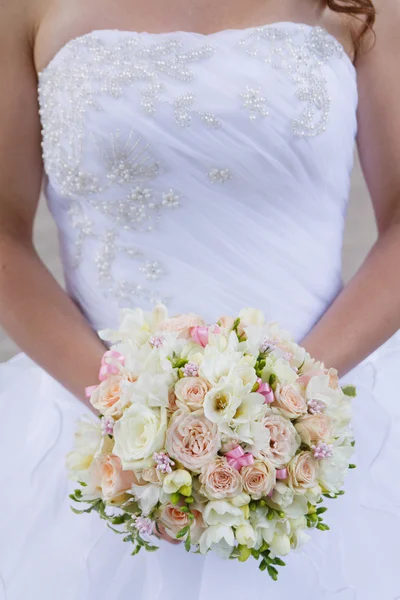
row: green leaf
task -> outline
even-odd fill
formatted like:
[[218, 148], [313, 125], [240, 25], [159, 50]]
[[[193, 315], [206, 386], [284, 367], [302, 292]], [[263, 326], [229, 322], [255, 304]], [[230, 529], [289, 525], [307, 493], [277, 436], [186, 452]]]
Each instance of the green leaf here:
[[266, 560], [264, 558], [259, 565], [259, 569], [262, 571], [265, 571], [269, 565], [268, 564]]
[[140, 552], [141, 548], [140, 544], [139, 546], [138, 544], [133, 550], [131, 553], [131, 556], [135, 556], [136, 555]]
[[175, 368], [182, 368], [189, 362], [188, 359], [184, 358], [183, 358], [176, 360], [176, 361], [174, 365]]
[[271, 565], [268, 565], [267, 567], [268, 573], [273, 580], [276, 581], [277, 581], [278, 577], [278, 572], [276, 568]]
[[78, 483], [83, 487], [85, 487], [88, 485], [84, 482], [79, 481]]
[[186, 538], [184, 546], [186, 551], [189, 552], [190, 552], [191, 548], [191, 541], [190, 530]]
[[355, 386], [351, 385], [346, 386], [342, 387], [342, 390], [345, 395], [352, 398], [355, 398], [357, 394], [356, 395], [356, 390]]
[[277, 380], [277, 378], [275, 374], [273, 373], [272, 372], [269, 378], [269, 384], [271, 388], [273, 387]]
[[176, 534], [176, 538], [179, 539], [183, 538], [189, 531], [190, 530], [190, 526], [188, 525], [184, 527]]
[[237, 329], [240, 323], [240, 317], [239, 317], [235, 319], [232, 329], [233, 331], [237, 331]]
[[354, 447], [355, 447], [356, 442], [355, 441], [354, 439], [351, 443], [351, 446]]
[[349, 469], [355, 469], [358, 467], [354, 464], [349, 464]]
[[322, 507], [318, 508], [316, 512], [317, 512], [318, 515], [325, 513], [328, 509], [325, 507]]
[[278, 557], [275, 557], [274, 561], [273, 559], [273, 563], [279, 566], [286, 566], [286, 564], [283, 560]]
[[323, 523], [317, 523], [319, 524], [315, 527], [319, 530], [324, 531], [330, 530], [330, 527], [327, 525]]

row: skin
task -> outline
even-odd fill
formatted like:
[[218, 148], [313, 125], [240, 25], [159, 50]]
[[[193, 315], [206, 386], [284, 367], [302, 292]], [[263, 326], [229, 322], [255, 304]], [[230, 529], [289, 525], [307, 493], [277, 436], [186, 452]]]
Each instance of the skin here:
[[[82, 401], [84, 387], [97, 381], [98, 368], [104, 347], [78, 308], [52, 277], [37, 255], [32, 242], [32, 226], [38, 202], [43, 172], [40, 127], [37, 99], [37, 75], [68, 40], [93, 30], [115, 28], [156, 33], [177, 30], [197, 31], [205, 34], [229, 28], [239, 29], [288, 20], [323, 26], [341, 42], [352, 59], [354, 55], [352, 36], [361, 24], [326, 10], [317, 0], [217, 0], [169, 0], [166, 12], [164, 0], [84, 0], [0, 0], [0, 79], [3, 83], [0, 98], [0, 320], [5, 329], [24, 351]], [[329, 365], [334, 365], [343, 376], [400, 328], [400, 169], [400, 113], [398, 106], [400, 79], [395, 76], [400, 49], [400, 3], [396, 0], [376, 2], [378, 10], [375, 45], [371, 35], [367, 36], [355, 62], [358, 74], [359, 96], [358, 120], [359, 124], [358, 145], [361, 162], [373, 202], [379, 233], [378, 241], [356, 275], [340, 294], [303, 342], [309, 352]]]

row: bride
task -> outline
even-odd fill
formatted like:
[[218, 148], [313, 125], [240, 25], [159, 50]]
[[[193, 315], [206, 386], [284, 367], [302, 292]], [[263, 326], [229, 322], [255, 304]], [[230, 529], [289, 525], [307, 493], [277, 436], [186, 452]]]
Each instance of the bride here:
[[[0, 367], [1, 442], [2, 454], [0, 508], [0, 600], [207, 599], [342, 600], [393, 600], [400, 598], [400, 577], [395, 563], [400, 533], [400, 486], [397, 474], [400, 456], [400, 407], [398, 389], [400, 307], [400, 115], [399, 111], [400, 7], [396, 0], [290, 0], [168, 0], [84, 0], [3, 0], [0, 5], [0, 309], [2, 325], [25, 352]], [[360, 386], [354, 405], [358, 469], [348, 478], [346, 495], [329, 508], [331, 532], [314, 531], [311, 543], [290, 557], [277, 585], [249, 561], [239, 569], [232, 561], [189, 555], [165, 538], [158, 553], [131, 557], [127, 546], [93, 516], [77, 518], [70, 512], [64, 458], [71, 447], [76, 419], [86, 411], [83, 388], [96, 382], [99, 362], [105, 349], [95, 331], [116, 325], [119, 307], [136, 306], [148, 311], [159, 299], [168, 305], [170, 314], [195, 311], [211, 321], [250, 305], [258, 308], [293, 332], [311, 353]], [[342, 290], [341, 247], [355, 137], [375, 210], [380, 237], [355, 278]], [[44, 168], [46, 197], [58, 228], [68, 293], [59, 288], [34, 251], [31, 234]]]

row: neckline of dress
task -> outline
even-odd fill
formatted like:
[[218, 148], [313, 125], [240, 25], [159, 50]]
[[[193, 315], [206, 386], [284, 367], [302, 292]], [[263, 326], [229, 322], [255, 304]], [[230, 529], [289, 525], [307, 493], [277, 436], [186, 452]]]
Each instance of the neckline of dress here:
[[81, 40], [94, 36], [103, 34], [118, 33], [126, 35], [154, 37], [156, 38], [172, 36], [191, 36], [201, 38], [206, 40], [230, 34], [239, 33], [243, 35], [249, 34], [256, 31], [271, 28], [287, 27], [288, 26], [303, 29], [307, 28], [310, 30], [320, 30], [332, 40], [337, 43], [342, 50], [347, 63], [351, 66], [354, 74], [356, 74], [356, 68], [344, 46], [338, 39], [325, 28], [319, 25], [311, 25], [306, 23], [291, 21], [279, 21], [256, 26], [251, 26], [244, 28], [231, 28], [205, 34], [205, 33], [181, 30], [165, 32], [154, 32], [129, 30], [125, 30], [117, 28], [103, 29], [95, 29], [81, 35], [72, 38], [65, 43], [53, 56], [45, 67], [38, 72], [38, 77], [43, 76], [54, 64], [63, 53], [73, 44]]

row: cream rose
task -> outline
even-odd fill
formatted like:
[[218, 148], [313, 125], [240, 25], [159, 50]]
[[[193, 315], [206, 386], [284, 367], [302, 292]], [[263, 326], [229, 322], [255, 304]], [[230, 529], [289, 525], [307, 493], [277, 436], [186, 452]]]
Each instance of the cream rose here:
[[241, 469], [241, 474], [243, 481], [243, 486], [246, 492], [254, 499], [259, 499], [269, 494], [274, 487], [276, 480], [276, 471], [274, 466], [267, 460], [256, 460], [253, 464], [246, 466]]
[[317, 463], [311, 452], [304, 451], [296, 455], [288, 465], [289, 485], [295, 492], [301, 493], [305, 493], [307, 489], [314, 488], [317, 484]]
[[242, 492], [242, 479], [240, 474], [235, 468], [231, 467], [225, 457], [217, 457], [209, 462], [207, 465], [203, 466], [202, 472], [200, 478], [205, 493], [208, 497], [217, 499], [232, 498], [236, 496]]
[[197, 315], [193, 313], [178, 315], [165, 320], [159, 326], [159, 331], [166, 331], [179, 332], [179, 336], [186, 339], [190, 339], [190, 328], [198, 326], [204, 326], [205, 323], [201, 316]]
[[306, 413], [307, 413], [307, 404], [305, 399], [301, 393], [300, 387], [295, 384], [287, 385], [277, 384], [275, 391], [275, 400], [272, 406], [277, 407], [283, 415], [289, 419], [295, 419]]
[[189, 472], [183, 469], [177, 469], [166, 475], [163, 481], [163, 489], [165, 493], [170, 494], [177, 492], [180, 488], [185, 487], [189, 488], [192, 484], [192, 478]]
[[166, 440], [166, 449], [169, 455], [178, 461], [186, 468], [198, 474], [204, 465], [208, 463], [217, 453], [220, 448], [221, 441], [217, 426], [209, 421], [202, 413], [188, 413], [182, 409], [173, 414], [167, 433]]
[[318, 441], [326, 441], [330, 439], [332, 433], [331, 420], [328, 416], [321, 414], [314, 415], [306, 415], [302, 417], [296, 422], [295, 427], [304, 443], [309, 446]]
[[269, 440], [267, 444], [261, 451], [261, 455], [271, 462], [274, 467], [278, 469], [285, 467], [295, 454], [300, 444], [300, 437], [293, 425], [289, 420], [282, 416], [274, 413], [268, 413], [262, 420], [263, 425], [269, 434]]
[[126, 388], [135, 380], [127, 376], [118, 374], [109, 377], [99, 385], [93, 393], [90, 399], [91, 404], [102, 414], [106, 416], [120, 417], [124, 408], [130, 404], [129, 395], [125, 393]]
[[177, 399], [176, 404], [181, 408], [187, 408], [192, 411], [195, 411], [202, 407], [205, 397], [209, 389], [209, 387], [206, 381], [200, 377], [184, 377], [177, 382], [175, 386], [175, 394]]
[[106, 456], [101, 456], [95, 459], [92, 464], [88, 481], [87, 491], [89, 494], [98, 490], [106, 501], [114, 500], [130, 489], [134, 481], [134, 475], [132, 471], [123, 471], [121, 461], [116, 455], [108, 455]]
[[114, 437], [115, 441], [114, 452], [121, 460], [124, 469], [129, 469], [136, 470], [151, 466], [153, 461], [152, 457], [153, 453], [161, 450], [164, 446], [167, 423], [167, 413], [166, 408], [162, 407], [153, 408], [140, 404], [133, 404], [125, 411], [123, 416], [120, 420], [116, 422], [114, 429]]

